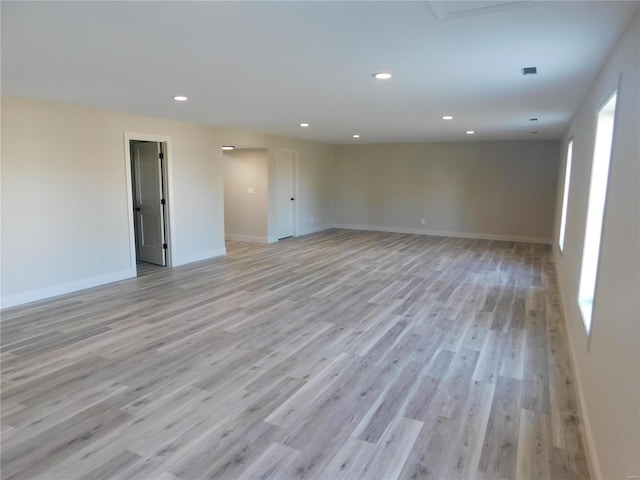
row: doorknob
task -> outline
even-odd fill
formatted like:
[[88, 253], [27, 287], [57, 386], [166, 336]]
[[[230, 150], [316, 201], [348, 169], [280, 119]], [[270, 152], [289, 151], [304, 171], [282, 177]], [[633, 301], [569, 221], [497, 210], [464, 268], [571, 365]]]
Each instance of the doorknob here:
[[294, 201], [294, 199], [292, 196], [290, 200], [293, 201]]

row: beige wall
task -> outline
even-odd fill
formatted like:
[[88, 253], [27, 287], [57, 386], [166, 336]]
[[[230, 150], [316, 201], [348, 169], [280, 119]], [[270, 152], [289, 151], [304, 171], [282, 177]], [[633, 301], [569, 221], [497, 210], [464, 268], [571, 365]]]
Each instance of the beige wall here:
[[[269, 182], [275, 177], [275, 151], [280, 147], [297, 149], [300, 155], [299, 182], [306, 187], [300, 193], [298, 212], [298, 234], [307, 233], [330, 225], [333, 147], [316, 143], [258, 134], [241, 130], [225, 129], [27, 99], [2, 97], [1, 192], [1, 306], [6, 307], [135, 276], [135, 260], [131, 255], [131, 228], [125, 160], [125, 132], [170, 136], [172, 149], [169, 153], [169, 202], [172, 240], [170, 244], [174, 266], [224, 254], [223, 144], [258, 146], [268, 148]], [[275, 195], [269, 192], [267, 232], [275, 232]]]
[[295, 150], [298, 154], [297, 176], [298, 194], [296, 201], [296, 235], [303, 235], [331, 227], [332, 221], [333, 207], [334, 157], [334, 147], [330, 145], [256, 133], [233, 129], [223, 129], [215, 129], [215, 134], [220, 144], [233, 145], [244, 147], [267, 148], [268, 164], [268, 211], [267, 236], [269, 242], [277, 241], [276, 226], [276, 163], [277, 153], [279, 148]]
[[555, 200], [559, 143], [554, 141], [533, 142], [485, 142], [342, 146], [336, 147], [336, 209], [333, 221], [338, 225], [370, 229], [548, 242], [551, 238]]
[[[245, 241], [267, 242], [268, 238], [268, 153], [267, 149], [239, 149], [224, 153], [224, 196], [225, 230], [226, 238]], [[253, 188], [253, 194], [248, 193], [249, 188]]]
[[[244, 234], [276, 241], [275, 160], [279, 147], [298, 151], [296, 228], [298, 236], [324, 229], [336, 224], [441, 233], [541, 240], [548, 238], [548, 211], [556, 193], [547, 187], [555, 182], [557, 154], [555, 142], [486, 143], [339, 147], [235, 129], [210, 127], [34, 100], [2, 97], [2, 306], [9, 306], [134, 276], [135, 267], [131, 252], [131, 221], [127, 200], [129, 186], [126, 179], [124, 132], [164, 135], [172, 140], [169, 154], [171, 242], [173, 266], [224, 254], [223, 144], [260, 148], [266, 152], [267, 173], [266, 202], [249, 223], [257, 230], [246, 230]], [[264, 201], [264, 157], [259, 187], [256, 183], [254, 199]]]
[[31, 100], [2, 97], [2, 298], [4, 306], [63, 293], [135, 275], [135, 261], [130, 254], [130, 215], [127, 199], [129, 185], [126, 178], [124, 132], [152, 133], [171, 137], [172, 150], [169, 156], [170, 191], [169, 204], [174, 242], [171, 246], [174, 265], [224, 254], [222, 195], [222, 164], [216, 154], [219, 150], [206, 127], [164, 120]]
[[[594, 473], [597, 478], [624, 478], [640, 474], [640, 172], [640, 98], [639, 94], [640, 76], [640, 13], [636, 15], [580, 107], [562, 144], [562, 173], [564, 166], [567, 144], [573, 138], [573, 157], [564, 251], [561, 255], [557, 245], [560, 211], [560, 201], [556, 213], [554, 250], [567, 327], [569, 332], [588, 441]], [[577, 307], [577, 298], [597, 113], [602, 104], [616, 88], [621, 73], [621, 79], [618, 93], [615, 131], [601, 249], [600, 264], [596, 290], [590, 344]], [[558, 193], [562, 187], [562, 177], [558, 185]]]

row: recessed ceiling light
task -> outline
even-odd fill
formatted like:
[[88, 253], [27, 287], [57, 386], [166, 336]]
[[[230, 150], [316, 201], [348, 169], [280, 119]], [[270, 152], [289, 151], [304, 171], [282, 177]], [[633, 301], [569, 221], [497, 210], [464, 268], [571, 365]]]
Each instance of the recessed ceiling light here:
[[393, 75], [387, 72], [379, 72], [379, 73], [372, 74], [374, 78], [382, 80], [390, 79], [392, 76]]
[[235, 147], [234, 146], [226, 145], [224, 146], [222, 146], [222, 150], [234, 150]]
[[449, 115], [446, 115], [442, 116], [442, 119], [445, 120], [452, 120], [453, 118], [453, 116]]
[[175, 96], [172, 98], [176, 101], [183, 102], [188, 100], [188, 97], [180, 95], [179, 96]]
[[522, 75], [536, 75], [537, 73], [537, 67], [525, 67], [521, 69]]
[[308, 123], [300, 123], [300, 125], [299, 123], [300, 127], [309, 127], [310, 124]]
[[356, 139], [361, 137], [360, 136], [359, 134], [358, 134], [353, 134], [352, 137]]
[[467, 130], [466, 133], [467, 135], [471, 135], [475, 134], [475, 131], [471, 130]]

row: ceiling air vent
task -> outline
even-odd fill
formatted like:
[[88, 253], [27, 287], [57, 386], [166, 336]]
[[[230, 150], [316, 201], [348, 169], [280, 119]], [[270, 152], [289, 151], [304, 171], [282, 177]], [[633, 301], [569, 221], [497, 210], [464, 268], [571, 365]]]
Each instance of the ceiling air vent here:
[[521, 69], [523, 75], [536, 75], [537, 73], [537, 67], [525, 67]]

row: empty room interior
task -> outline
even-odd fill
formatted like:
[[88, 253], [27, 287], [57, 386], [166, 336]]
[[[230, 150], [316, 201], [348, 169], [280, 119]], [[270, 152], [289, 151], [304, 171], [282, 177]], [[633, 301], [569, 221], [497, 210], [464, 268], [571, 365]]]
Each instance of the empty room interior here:
[[378, 1], [26, 2], [1, 1], [0, 472], [1, 480], [398, 479], [638, 479], [640, 475], [640, 1]]

